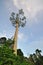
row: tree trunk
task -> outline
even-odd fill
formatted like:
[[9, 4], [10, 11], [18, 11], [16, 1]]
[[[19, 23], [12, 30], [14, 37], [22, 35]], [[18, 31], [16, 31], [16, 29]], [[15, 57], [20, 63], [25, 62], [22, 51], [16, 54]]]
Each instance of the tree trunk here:
[[13, 46], [14, 54], [17, 55], [17, 44], [18, 32], [18, 22], [16, 25], [16, 29], [14, 37], [14, 42]]

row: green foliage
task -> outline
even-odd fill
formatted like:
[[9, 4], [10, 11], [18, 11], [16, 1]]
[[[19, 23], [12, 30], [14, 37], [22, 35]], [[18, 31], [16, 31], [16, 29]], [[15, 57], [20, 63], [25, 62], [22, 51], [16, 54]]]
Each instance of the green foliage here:
[[15, 28], [17, 23], [19, 28], [20, 26], [23, 27], [24, 27], [26, 23], [26, 17], [24, 15], [23, 9], [20, 9], [18, 13], [15, 14], [13, 11], [11, 14], [10, 21], [11, 21], [13, 26], [14, 26]]
[[32, 62], [36, 65], [43, 65], [43, 56], [41, 54], [41, 50], [37, 49], [36, 49], [35, 53], [31, 54], [29, 58], [29, 62], [30, 60], [32, 64]]
[[25, 58], [24, 60], [23, 52], [19, 49], [18, 48], [18, 53], [17, 57], [14, 53], [13, 55], [13, 51], [11, 47], [10, 46], [12, 45], [12, 41], [8, 39], [9, 40], [5, 40], [7, 41], [1, 46], [0, 47], [0, 65], [32, 65], [30, 63], [26, 62]]
[[12, 51], [14, 51], [7, 46], [5, 45], [1, 47], [0, 48], [0, 62], [2, 62], [2, 65], [7, 63], [9, 60], [9, 62], [13, 60], [15, 56]]
[[23, 56], [23, 51], [22, 53], [21, 49], [18, 49], [17, 51], [17, 55], [22, 56]]
[[[2, 44], [4, 45], [0, 46], [0, 65], [43, 65], [43, 57], [40, 52], [40, 50], [35, 50], [37, 51], [33, 54], [30, 54], [30, 57], [28, 59], [27, 57], [25, 58], [22, 51], [20, 50], [22, 49], [18, 49], [17, 52], [18, 55], [17, 56], [12, 52], [14, 52], [10, 46], [12, 45], [13, 41], [10, 39], [4, 41], [6, 41], [6, 42]], [[36, 54], [36, 52], [37, 52], [37, 53]], [[38, 57], [37, 58], [37, 56], [38, 56]]]

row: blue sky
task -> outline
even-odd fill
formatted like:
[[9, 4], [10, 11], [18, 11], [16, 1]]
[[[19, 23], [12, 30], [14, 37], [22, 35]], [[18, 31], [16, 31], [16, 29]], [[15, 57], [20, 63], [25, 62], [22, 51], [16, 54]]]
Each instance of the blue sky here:
[[18, 12], [18, 10], [22, 8], [24, 12], [27, 19], [27, 22], [25, 27], [23, 28], [19, 28], [18, 39], [18, 43], [17, 48], [20, 48], [23, 52], [25, 56], [27, 56], [32, 53], [34, 53], [34, 52], [37, 48], [41, 50], [42, 50], [42, 55], [43, 53], [43, 0], [0, 0], [0, 37], [4, 36], [8, 38], [10, 38], [14, 35], [15, 29], [12, 25], [9, 19], [12, 12], [16, 12], [14, 13]]

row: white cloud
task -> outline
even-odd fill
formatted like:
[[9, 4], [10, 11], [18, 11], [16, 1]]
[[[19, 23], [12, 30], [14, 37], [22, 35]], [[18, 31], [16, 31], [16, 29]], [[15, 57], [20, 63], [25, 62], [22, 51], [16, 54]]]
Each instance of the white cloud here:
[[28, 38], [24, 33], [23, 33], [19, 32], [18, 35], [18, 42], [23, 42], [21, 41], [26, 42]]
[[21, 40], [25, 40], [27, 38], [26, 35], [20, 32], [18, 34], [18, 39]]
[[37, 19], [36, 15], [37, 13], [38, 12], [42, 10], [43, 10], [43, 0], [9, 0], [5, 1], [5, 6], [8, 10], [9, 14], [10, 13], [13, 11], [17, 11], [17, 9], [21, 9], [22, 8], [23, 9], [26, 16], [27, 19], [28, 17], [28, 21], [29, 25], [32, 25], [35, 21], [37, 23], [38, 22]]
[[7, 36], [5, 32], [1, 32], [3, 33], [0, 33], [0, 37], [7, 37]]
[[24, 34], [19, 32], [18, 37], [19, 39], [23, 39], [24, 38]]
[[[40, 10], [43, 9], [43, 0], [13, 0], [15, 6], [16, 5], [16, 7], [20, 9], [20, 8], [23, 8], [25, 12], [29, 16], [29, 14], [30, 14], [31, 17], [34, 17], [37, 11], [39, 11]], [[30, 13], [28, 14], [28, 13]]]
[[4, 31], [0, 33], [0, 39], [2, 37], [11, 38], [12, 37], [12, 33], [7, 33], [7, 31]]

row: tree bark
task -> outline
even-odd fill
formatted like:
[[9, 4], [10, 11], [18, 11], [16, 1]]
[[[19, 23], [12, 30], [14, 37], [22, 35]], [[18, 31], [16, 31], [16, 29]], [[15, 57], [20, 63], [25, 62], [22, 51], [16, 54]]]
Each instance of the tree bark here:
[[16, 29], [14, 37], [14, 42], [13, 46], [14, 54], [17, 55], [17, 44], [18, 32], [18, 23], [16, 23]]

